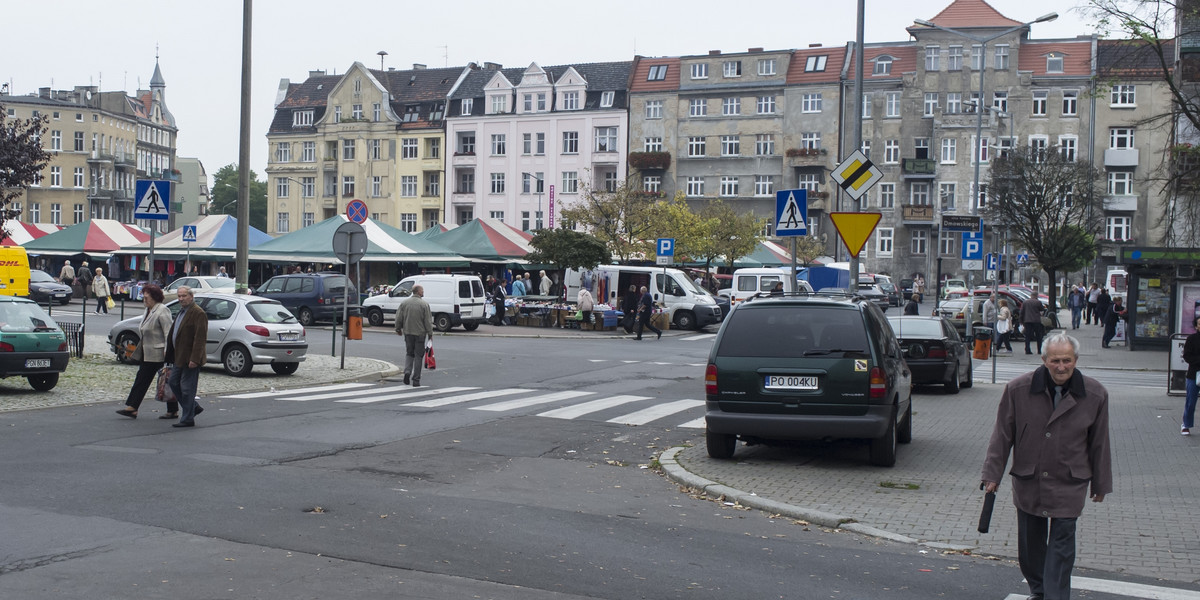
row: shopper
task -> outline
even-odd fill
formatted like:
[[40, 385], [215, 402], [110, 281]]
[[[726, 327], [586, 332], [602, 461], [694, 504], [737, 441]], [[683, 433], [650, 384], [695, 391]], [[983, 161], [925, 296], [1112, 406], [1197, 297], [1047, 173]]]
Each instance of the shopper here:
[[909, 300], [906, 304], [904, 308], [903, 314], [907, 316], [910, 315], [919, 315], [919, 304], [921, 301], [921, 294], [915, 291], [910, 296]]
[[108, 307], [107, 305], [111, 292], [108, 281], [104, 274], [103, 268], [97, 267], [95, 270], [95, 275], [91, 287], [97, 301], [97, 308], [95, 314], [108, 314]]
[[1122, 298], [1118, 296], [1113, 300], [1113, 304], [1109, 307], [1105, 314], [1104, 321], [1104, 330], [1102, 340], [1102, 348], [1109, 348], [1112, 340], [1116, 335], [1118, 323], [1126, 318], [1126, 310], [1124, 306]]
[[[170, 311], [163, 302], [164, 298], [163, 292], [157, 285], [149, 284], [143, 288], [143, 300], [146, 310], [138, 327], [139, 342], [130, 359], [140, 364], [134, 382], [126, 399], [124, 408], [115, 412], [120, 415], [136, 419], [140, 405], [146, 393], [153, 383], [155, 376], [165, 363], [167, 338], [172, 326], [172, 319]], [[162, 419], [178, 418], [178, 403], [173, 401], [167, 404], [167, 413], [158, 418]], [[123, 352], [125, 348], [118, 348], [118, 352]]]
[[1093, 283], [1086, 296], [1087, 300], [1086, 314], [1084, 319], [1084, 323], [1089, 324], [1094, 324], [1098, 323], [1100, 315], [1097, 314], [1097, 304], [1101, 291], [1097, 283]]
[[422, 285], [413, 285], [411, 296], [401, 304], [396, 314], [395, 331], [404, 337], [405, 349], [404, 384], [410, 384], [414, 387], [419, 387], [426, 343], [427, 340], [432, 341], [433, 333], [431, 306], [423, 299], [424, 291]]
[[1044, 328], [1041, 320], [1044, 307], [1035, 293], [1021, 304], [1020, 311], [1020, 319], [1023, 329], [1026, 354], [1033, 354], [1030, 348], [1030, 342], [1035, 340], [1038, 355], [1042, 353]]
[[647, 329], [657, 334], [657, 339], [661, 339], [662, 331], [652, 325], [651, 320], [654, 310], [654, 302], [645, 285], [640, 288], [641, 296], [638, 302], [639, 318], [638, 323], [636, 340], [641, 340], [643, 329]]
[[1200, 370], [1200, 314], [1196, 314], [1193, 320], [1193, 327], [1195, 331], [1187, 337], [1183, 350], [1183, 358], [1189, 364], [1186, 376], [1186, 394], [1185, 403], [1181, 426], [1181, 434], [1185, 436], [1190, 435], [1190, 429], [1194, 427], [1194, 421], [1197, 399], [1200, 394], [1200, 385], [1197, 381], [1197, 375]]
[[996, 346], [997, 354], [1003, 349], [1009, 353], [1013, 352], [1010, 342], [1013, 324], [1012, 323], [1012, 313], [1009, 307], [1009, 300], [1002, 298], [997, 301], [999, 306], [997, 316], [996, 330], [999, 336]]
[[623, 326], [627, 334], [633, 333], [637, 319], [638, 301], [638, 294], [636, 285], [630, 285], [627, 293], [623, 296], [621, 304]]
[[586, 324], [591, 323], [591, 314], [595, 303], [592, 294], [586, 288], [581, 287], [577, 296], [577, 305], [579, 310], [582, 314], [582, 318], [581, 323]]
[[1078, 329], [1081, 323], [1082, 315], [1087, 304], [1086, 297], [1082, 282], [1077, 286], [1073, 286], [1069, 294], [1067, 304], [1071, 311], [1071, 317], [1072, 329]]
[[195, 304], [193, 292], [189, 286], [180, 286], [177, 290], [178, 298], [181, 309], [175, 319], [169, 335], [166, 350], [166, 361], [173, 364], [168, 383], [180, 406], [180, 421], [172, 426], [178, 428], [195, 426], [194, 418], [204, 410], [196, 400], [196, 395], [200, 368], [206, 361], [206, 349], [208, 325], [208, 318], [204, 310]]

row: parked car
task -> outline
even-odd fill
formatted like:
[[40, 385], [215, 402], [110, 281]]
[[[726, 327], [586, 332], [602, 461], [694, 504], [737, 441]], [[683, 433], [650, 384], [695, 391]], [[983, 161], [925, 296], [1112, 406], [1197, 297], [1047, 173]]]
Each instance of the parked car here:
[[892, 467], [896, 457], [896, 443], [908, 443], [912, 438], [911, 372], [887, 320], [875, 304], [861, 297], [817, 293], [765, 297], [738, 304], [727, 318], [713, 343], [705, 373], [707, 452], [713, 458], [732, 458], [739, 439], [749, 443], [777, 440], [840, 438], [869, 438], [871, 464]]
[[165, 303], [177, 299], [178, 295], [177, 291], [179, 287], [188, 286], [196, 295], [211, 292], [234, 293], [235, 287], [235, 280], [228, 277], [204, 276], [186, 276], [175, 280], [163, 290]]
[[880, 290], [887, 294], [890, 307], [891, 306], [899, 307], [901, 303], [901, 295], [899, 290], [895, 284], [888, 281], [877, 284]]
[[0, 378], [23, 376], [36, 391], [50, 391], [58, 384], [59, 374], [67, 369], [69, 358], [66, 336], [57, 323], [34, 301], [26, 298], [0, 295]]
[[959, 292], [965, 295], [970, 292], [965, 280], [959, 279], [946, 279], [943, 284], [941, 291], [943, 298], [948, 297], [949, 294]]
[[344, 297], [348, 288], [353, 305], [358, 305], [358, 292], [344, 274], [322, 272], [315, 273], [280, 275], [273, 277], [255, 291], [255, 295], [280, 301], [284, 306], [295, 315], [301, 325], [310, 326], [319, 321], [342, 321]]
[[968, 318], [968, 303], [971, 302], [971, 323], [973, 328], [983, 326], [982, 317], [982, 307], [988, 296], [975, 295], [970, 301], [965, 296], [942, 301], [938, 306], [937, 315], [949, 321], [959, 334], [965, 338]]
[[947, 393], [956, 394], [961, 387], [970, 388], [973, 384], [973, 364], [970, 350], [957, 331], [946, 319], [935, 316], [892, 316], [887, 319], [900, 344], [906, 363], [912, 371], [912, 384], [943, 384]]
[[69, 303], [73, 294], [72, 288], [59, 282], [53, 277], [44, 271], [40, 270], [31, 270], [29, 281], [29, 298], [35, 302], [42, 303], [53, 301], [65, 306]]
[[911, 278], [901, 278], [899, 284], [900, 292], [904, 301], [909, 300], [914, 290], [915, 284], [915, 280]]
[[[195, 296], [195, 301], [205, 312], [209, 318], [206, 351], [208, 363], [220, 363], [228, 374], [235, 376], [247, 376], [255, 364], [269, 364], [275, 373], [285, 375], [293, 374], [305, 359], [308, 347], [305, 328], [297, 322], [297, 318], [278, 301], [249, 295], [211, 293]], [[139, 341], [138, 325], [142, 319], [140, 315], [115, 323], [108, 335], [109, 345], [121, 362], [128, 362], [124, 349], [130, 343], [136, 345]], [[173, 316], [177, 316], [181, 306], [177, 300], [167, 304]]]

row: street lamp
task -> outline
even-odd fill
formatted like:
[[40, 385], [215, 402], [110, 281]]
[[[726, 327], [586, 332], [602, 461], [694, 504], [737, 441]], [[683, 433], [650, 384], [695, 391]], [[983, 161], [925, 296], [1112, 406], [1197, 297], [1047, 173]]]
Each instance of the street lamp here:
[[542, 198], [544, 186], [543, 185], [543, 176], [539, 173], [533, 173], [525, 172], [524, 175], [530, 180], [534, 181], [535, 191], [538, 197], [538, 209], [534, 221], [536, 230], [542, 229]]
[[313, 223], [306, 223], [304, 219], [305, 219], [307, 205], [307, 201], [309, 197], [304, 195], [308, 184], [294, 178], [284, 176], [285, 180], [297, 183], [300, 187], [299, 191], [301, 202], [301, 211], [300, 218], [301, 228], [311, 225]]

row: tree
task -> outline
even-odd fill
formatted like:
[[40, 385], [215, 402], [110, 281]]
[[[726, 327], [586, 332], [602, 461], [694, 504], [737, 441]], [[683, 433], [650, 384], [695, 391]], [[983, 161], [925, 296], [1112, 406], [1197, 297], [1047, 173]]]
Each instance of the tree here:
[[995, 159], [992, 164], [985, 216], [997, 229], [1006, 228], [1016, 240], [1037, 257], [1038, 262], [1049, 277], [1051, 303], [1057, 300], [1057, 273], [1080, 269], [1096, 257], [1096, 244], [1094, 234], [1102, 208], [1095, 186], [1097, 178], [1096, 170], [1087, 164], [1066, 160], [1058, 148], [1040, 149], [1028, 146], [1009, 151], [1008, 156]]
[[25, 120], [7, 118], [7, 110], [0, 104], [0, 241], [9, 236], [4, 225], [5, 221], [17, 217], [19, 213], [9, 208], [11, 202], [21, 196], [29, 186], [36, 182], [52, 157], [42, 146], [41, 137], [46, 131], [49, 118], [45, 115]]
[[652, 208], [655, 202], [655, 196], [642, 192], [633, 181], [627, 181], [612, 192], [598, 190], [585, 186], [581, 192], [579, 203], [562, 210], [561, 215], [565, 222], [581, 225], [609, 248], [612, 255], [622, 262], [627, 262], [636, 257], [643, 257], [653, 253], [654, 226], [652, 222]]
[[728, 267], [732, 269], [735, 261], [752, 253], [761, 239], [765, 219], [756, 217], [749, 211], [739, 213], [730, 206], [719, 200], [714, 200], [699, 211], [703, 219], [710, 223], [709, 236], [711, 245], [705, 254], [706, 268], [718, 257], [724, 257]]
[[611, 255], [606, 245], [594, 236], [564, 228], [558, 229], [544, 229], [535, 233], [530, 243], [536, 251], [526, 255], [525, 259], [534, 263], [549, 263], [564, 269], [591, 269], [602, 263], [610, 263]]
[[649, 211], [649, 218], [652, 224], [655, 238], [674, 238], [674, 256], [678, 262], [690, 262], [709, 253], [714, 246], [712, 231], [715, 224], [712, 220], [694, 212], [684, 198], [684, 194], [680, 191], [672, 200], [653, 203]]
[[[212, 204], [216, 209], [213, 214], [237, 215], [237, 204], [239, 184], [239, 167], [235, 162], [220, 168], [214, 176], [214, 184], [211, 191], [212, 197]], [[252, 169], [249, 174], [251, 179], [249, 192], [250, 210], [249, 225], [262, 230], [267, 230], [267, 183], [259, 180]]]
[[814, 260], [827, 252], [825, 243], [820, 238], [810, 235], [795, 238], [796, 242], [796, 250], [795, 254], [798, 263], [802, 265], [809, 265]]

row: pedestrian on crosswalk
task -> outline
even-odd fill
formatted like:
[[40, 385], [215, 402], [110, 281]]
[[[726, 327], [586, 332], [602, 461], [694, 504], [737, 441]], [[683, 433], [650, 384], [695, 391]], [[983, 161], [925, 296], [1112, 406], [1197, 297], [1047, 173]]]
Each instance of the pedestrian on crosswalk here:
[[640, 288], [641, 295], [639, 302], [639, 316], [636, 340], [641, 340], [643, 329], [647, 329], [657, 334], [657, 338], [661, 339], [662, 331], [655, 327], [651, 323], [651, 319], [654, 312], [654, 302], [645, 285]]
[[423, 299], [424, 291], [422, 285], [413, 285], [412, 296], [402, 303], [396, 313], [395, 331], [404, 337], [405, 349], [404, 384], [410, 384], [414, 387], [419, 387], [426, 341], [432, 341], [433, 334], [432, 313], [428, 302]]

